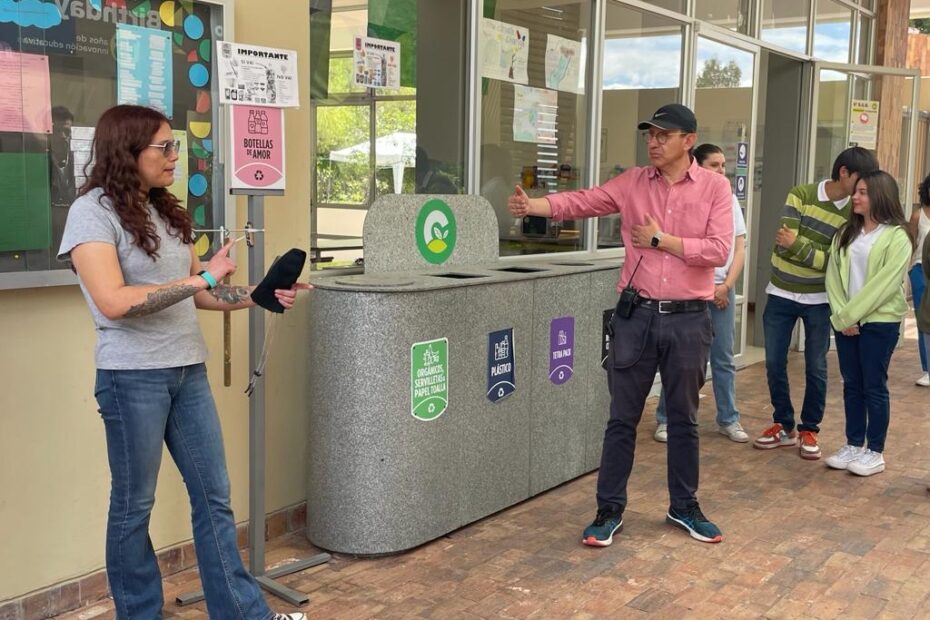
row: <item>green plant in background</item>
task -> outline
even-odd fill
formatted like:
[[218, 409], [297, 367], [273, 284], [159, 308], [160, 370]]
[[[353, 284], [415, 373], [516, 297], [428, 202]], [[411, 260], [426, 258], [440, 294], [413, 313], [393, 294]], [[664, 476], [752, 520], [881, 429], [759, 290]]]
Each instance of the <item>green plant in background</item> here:
[[[345, 105], [321, 106], [317, 108], [316, 139], [317, 146], [316, 175], [317, 199], [322, 202], [336, 204], [366, 204], [374, 199], [369, 195], [370, 163], [368, 153], [354, 154], [347, 163], [330, 160], [331, 152], [371, 141], [370, 130], [371, 105], [364, 96], [360, 103], [348, 104], [348, 97], [358, 97], [366, 92], [364, 88], [354, 86], [351, 82], [352, 58], [343, 56], [330, 58], [329, 89], [330, 100], [347, 100]], [[399, 131], [416, 133], [416, 102], [411, 100], [376, 102], [376, 136], [384, 136]], [[393, 174], [391, 168], [379, 168], [374, 171], [377, 196], [393, 192]], [[403, 193], [413, 193], [414, 187], [412, 167], [404, 171]], [[416, 92], [411, 89], [402, 89], [411, 93]]]

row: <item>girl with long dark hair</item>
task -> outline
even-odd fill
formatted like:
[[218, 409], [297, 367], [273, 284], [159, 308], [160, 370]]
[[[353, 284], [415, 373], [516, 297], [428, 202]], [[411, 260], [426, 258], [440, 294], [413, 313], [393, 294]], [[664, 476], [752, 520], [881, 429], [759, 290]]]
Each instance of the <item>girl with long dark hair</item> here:
[[898, 185], [892, 177], [882, 170], [862, 174], [856, 183], [852, 199], [852, 216], [835, 236], [826, 273], [826, 285], [840, 368], [844, 383], [843, 391], [845, 408], [847, 444], [825, 461], [833, 469], [844, 469], [861, 476], [868, 476], [885, 471], [883, 454], [890, 414], [887, 374], [890, 358], [898, 340], [901, 321], [907, 309], [904, 291], [904, 278], [913, 250], [913, 244], [899, 199]]
[[[194, 249], [191, 217], [165, 188], [173, 182], [179, 147], [165, 115], [142, 106], [120, 105], [105, 111], [98, 121], [93, 145], [94, 165], [87, 182], [70, 209], [58, 258], [72, 262], [97, 329], [95, 394], [104, 424], [112, 483], [106, 535], [107, 576], [119, 620], [162, 618], [162, 581], [148, 529], [164, 443], [180, 470], [190, 496], [195, 549], [209, 616], [225, 620], [299, 620], [304, 614], [275, 614], [269, 609], [255, 581], [243, 566], [238, 549], [221, 430], [205, 367], [207, 352], [194, 309], [236, 310], [252, 306], [251, 288], [218, 284], [237, 269], [228, 255], [232, 240], [202, 266]], [[274, 293], [284, 307], [293, 307], [297, 288], [309, 288], [304, 284]]]

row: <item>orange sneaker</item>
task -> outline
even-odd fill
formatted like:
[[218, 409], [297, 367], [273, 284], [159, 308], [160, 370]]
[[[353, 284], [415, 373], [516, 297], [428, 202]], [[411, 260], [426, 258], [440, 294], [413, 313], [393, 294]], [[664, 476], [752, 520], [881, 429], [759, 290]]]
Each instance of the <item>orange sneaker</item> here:
[[781, 424], [775, 423], [764, 431], [759, 437], [755, 439], [753, 444], [755, 448], [764, 449], [769, 449], [796, 445], [797, 441], [797, 433], [793, 430], [789, 432], [785, 431]]
[[799, 443], [799, 450], [801, 458], [808, 460], [817, 460], [821, 458], [821, 450], [818, 444], [817, 432], [808, 431], [801, 431], [798, 433]]

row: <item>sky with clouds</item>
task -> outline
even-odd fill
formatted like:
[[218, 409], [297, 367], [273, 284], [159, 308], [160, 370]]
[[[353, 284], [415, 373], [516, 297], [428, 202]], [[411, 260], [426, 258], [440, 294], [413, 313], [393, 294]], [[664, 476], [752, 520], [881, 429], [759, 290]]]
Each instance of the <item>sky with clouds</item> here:
[[[681, 74], [682, 35], [659, 35], [653, 36], [606, 39], [604, 53], [604, 89], [676, 88], [681, 84]], [[850, 22], [819, 23], [815, 29], [814, 45], [816, 58], [836, 62], [847, 62], [851, 35]], [[734, 61], [741, 70], [741, 86], [749, 86], [752, 82], [752, 57], [749, 53], [701, 37], [697, 51], [697, 66], [699, 71], [707, 60], [714, 58], [724, 66]], [[765, 29], [762, 36], [764, 40], [788, 49], [803, 51], [806, 44], [806, 27], [782, 27]]]

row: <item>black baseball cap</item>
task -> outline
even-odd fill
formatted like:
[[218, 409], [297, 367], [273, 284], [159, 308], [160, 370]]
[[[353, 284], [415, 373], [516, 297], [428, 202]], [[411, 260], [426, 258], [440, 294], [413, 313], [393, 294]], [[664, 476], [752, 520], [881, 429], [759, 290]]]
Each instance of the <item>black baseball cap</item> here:
[[649, 120], [640, 122], [638, 126], [638, 130], [645, 130], [652, 126], [665, 130], [677, 129], [687, 133], [696, 133], [697, 129], [697, 123], [695, 115], [688, 107], [677, 103], [664, 105], [657, 110]]

